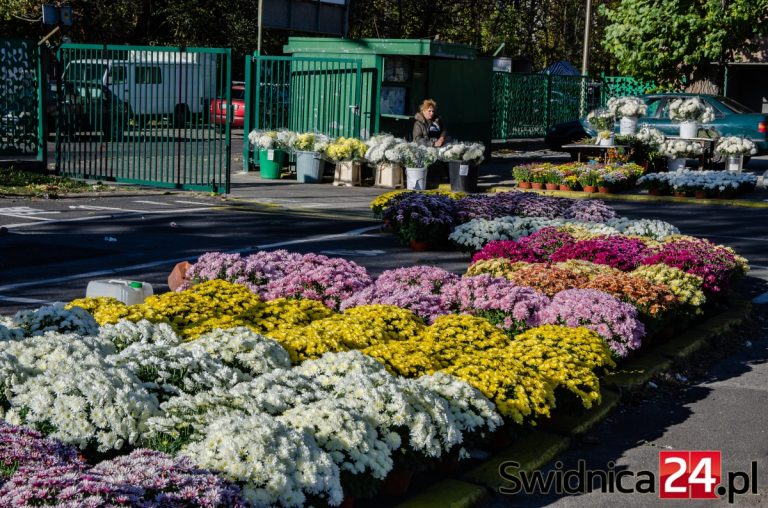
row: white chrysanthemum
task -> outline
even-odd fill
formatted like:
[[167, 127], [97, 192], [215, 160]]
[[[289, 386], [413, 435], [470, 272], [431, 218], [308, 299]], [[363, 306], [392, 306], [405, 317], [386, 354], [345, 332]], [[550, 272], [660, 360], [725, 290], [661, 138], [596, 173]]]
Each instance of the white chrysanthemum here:
[[0, 343], [0, 351], [7, 352], [15, 357], [20, 369], [24, 369], [37, 375], [55, 367], [60, 363], [69, 360], [83, 364], [101, 364], [106, 356], [115, 352], [115, 348], [110, 341], [93, 336], [83, 336], [72, 333], [47, 332], [43, 335], [30, 337], [19, 341], [12, 341]]
[[259, 334], [246, 327], [238, 327], [225, 330], [217, 329], [203, 335], [194, 341], [186, 343], [182, 347], [191, 350], [200, 350], [230, 366], [249, 373], [254, 376], [261, 375], [279, 368], [290, 368], [290, 357], [288, 353], [277, 341]]
[[649, 237], [660, 241], [670, 235], [676, 234], [680, 234], [680, 230], [673, 225], [664, 221], [647, 219], [633, 220], [625, 218], [615, 218], [607, 221], [606, 225], [614, 228], [625, 235], [633, 235]]
[[159, 412], [157, 399], [146, 391], [139, 379], [129, 370], [105, 364], [91, 364], [65, 359], [39, 375], [30, 378], [22, 384], [14, 387], [14, 395], [10, 400], [11, 408], [6, 415], [6, 420], [17, 425], [44, 425], [53, 427], [50, 437], [84, 448], [90, 444], [95, 444], [100, 452], [136, 444], [144, 431], [147, 419]]
[[108, 324], [102, 325], [99, 331], [99, 337], [109, 340], [114, 344], [118, 351], [125, 349], [128, 346], [135, 343], [162, 343], [172, 345], [177, 345], [182, 342], [171, 326], [166, 323], [153, 323], [147, 320], [143, 319], [137, 322], [126, 319], [122, 319], [114, 324]]
[[329, 504], [334, 505], [341, 503], [343, 496], [338, 468], [329, 455], [321, 449], [310, 435], [293, 429], [268, 414], [243, 416], [226, 416], [212, 422], [206, 430], [206, 436], [202, 441], [190, 444], [181, 451], [202, 467], [220, 471], [225, 477], [243, 484], [242, 494], [247, 501], [256, 506], [262, 506], [280, 504], [286, 507], [301, 506], [306, 503], [306, 494], [327, 498]]
[[720, 154], [725, 155], [752, 155], [757, 153], [757, 149], [755, 143], [746, 138], [738, 136], [721, 137], [716, 144], [715, 151]]
[[501, 416], [496, 412], [494, 404], [478, 390], [464, 381], [445, 373], [437, 372], [437, 373], [420, 377], [415, 382], [422, 387], [432, 391], [443, 397], [448, 402], [455, 421], [459, 423], [462, 431], [476, 431], [482, 429], [492, 431], [504, 424]]
[[201, 348], [190, 350], [177, 346], [164, 343], [144, 343], [138, 342], [129, 346], [118, 354], [107, 357], [107, 361], [117, 366], [127, 368], [145, 383], [151, 383], [150, 389], [158, 388], [158, 395], [175, 394], [181, 391], [188, 393], [195, 393], [216, 388], [230, 388], [241, 382], [249, 380], [250, 376], [240, 370], [228, 366], [210, 356]]
[[11, 323], [9, 319], [6, 326], [5, 322], [0, 323], [0, 342], [20, 340], [24, 337], [24, 331], [21, 329], [16, 327]]
[[507, 240], [519, 238], [522, 234], [521, 230], [517, 228], [515, 223], [505, 220], [474, 219], [466, 223], [457, 226], [449, 236], [449, 239], [460, 247], [469, 250], [479, 250], [488, 243], [495, 240]]
[[98, 335], [99, 328], [98, 324], [92, 316], [85, 310], [79, 307], [65, 310], [63, 302], [55, 304], [41, 307], [35, 310], [25, 310], [17, 312], [12, 319], [13, 326], [22, 329], [26, 337], [37, 335], [41, 335], [49, 331], [65, 333], [76, 333], [82, 335]]
[[614, 118], [619, 118], [623, 117], [636, 118], [645, 115], [647, 111], [647, 106], [643, 100], [637, 97], [624, 96], [622, 97], [613, 97], [609, 99], [606, 106], [608, 110]]

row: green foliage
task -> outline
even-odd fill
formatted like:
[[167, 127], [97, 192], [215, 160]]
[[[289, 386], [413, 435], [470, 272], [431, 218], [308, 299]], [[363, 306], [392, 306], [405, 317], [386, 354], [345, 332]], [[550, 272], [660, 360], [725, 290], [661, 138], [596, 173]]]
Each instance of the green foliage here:
[[623, 0], [612, 7], [602, 6], [598, 12], [607, 19], [603, 47], [617, 59], [619, 73], [632, 75], [644, 79], [653, 79], [667, 86], [680, 86], [683, 77], [691, 78], [698, 67], [709, 62], [722, 62], [730, 60], [738, 51], [748, 51], [753, 48], [758, 36], [768, 34], [768, 0], [647, 0]]

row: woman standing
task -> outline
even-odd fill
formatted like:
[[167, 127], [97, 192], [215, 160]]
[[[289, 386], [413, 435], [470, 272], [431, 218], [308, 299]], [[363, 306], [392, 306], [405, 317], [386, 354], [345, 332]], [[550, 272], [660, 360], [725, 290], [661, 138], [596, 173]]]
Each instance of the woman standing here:
[[441, 147], [446, 141], [447, 132], [443, 120], [436, 114], [437, 104], [433, 99], [427, 99], [422, 102], [419, 111], [415, 115], [415, 122], [413, 128], [413, 141], [426, 146]]

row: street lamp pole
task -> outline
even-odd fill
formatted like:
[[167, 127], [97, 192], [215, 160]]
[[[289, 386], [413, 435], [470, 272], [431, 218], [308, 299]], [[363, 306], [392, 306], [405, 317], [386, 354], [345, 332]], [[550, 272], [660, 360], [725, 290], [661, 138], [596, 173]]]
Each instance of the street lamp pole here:
[[583, 42], [583, 52], [582, 69], [581, 71], [582, 75], [587, 75], [588, 71], [589, 57], [589, 39], [591, 20], [591, 0], [586, 0], [586, 5], [585, 22]]
[[263, 6], [263, 0], [258, 0], [258, 24], [257, 47], [257, 54], [261, 56], [262, 38], [262, 28]]

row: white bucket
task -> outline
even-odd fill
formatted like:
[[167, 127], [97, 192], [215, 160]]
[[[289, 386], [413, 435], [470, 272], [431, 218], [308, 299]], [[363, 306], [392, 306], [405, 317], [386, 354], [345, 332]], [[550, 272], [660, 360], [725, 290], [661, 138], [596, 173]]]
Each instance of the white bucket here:
[[406, 185], [407, 189], [416, 190], [425, 190], [426, 188], [427, 168], [406, 168]]
[[680, 122], [680, 137], [688, 139], [697, 137], [698, 129], [698, 122], [693, 121]]
[[630, 135], [635, 134], [637, 126], [638, 120], [636, 117], [622, 117], [620, 120], [620, 135]]
[[153, 289], [151, 284], [143, 282], [113, 279], [107, 280], [95, 280], [88, 283], [86, 291], [86, 297], [112, 297], [128, 305], [140, 304], [149, 296], [153, 294]]

